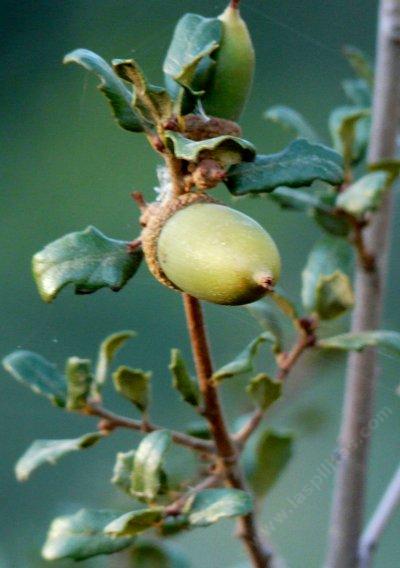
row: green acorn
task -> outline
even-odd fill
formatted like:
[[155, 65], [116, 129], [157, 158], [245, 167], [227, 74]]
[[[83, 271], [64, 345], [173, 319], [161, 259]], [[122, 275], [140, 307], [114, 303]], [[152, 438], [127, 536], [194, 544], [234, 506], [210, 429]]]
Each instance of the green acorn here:
[[199, 299], [218, 304], [231, 305], [240, 305], [250, 303], [259, 299], [272, 289], [280, 275], [280, 256], [273, 239], [258, 223], [243, 213], [221, 204], [204, 194], [189, 193], [172, 200], [152, 217], [142, 236], [143, 248], [150, 270], [163, 284], [191, 295]]
[[232, 2], [219, 17], [223, 25], [221, 42], [215, 56], [216, 64], [213, 70], [213, 75], [202, 101], [205, 112], [209, 115], [237, 121], [243, 110], [251, 89], [255, 64], [255, 54], [250, 35], [246, 24], [241, 17], [237, 3]]

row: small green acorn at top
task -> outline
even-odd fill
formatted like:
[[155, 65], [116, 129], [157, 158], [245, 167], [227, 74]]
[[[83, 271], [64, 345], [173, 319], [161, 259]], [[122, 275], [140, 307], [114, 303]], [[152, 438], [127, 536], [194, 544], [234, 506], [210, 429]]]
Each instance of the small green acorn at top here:
[[280, 274], [280, 255], [272, 238], [255, 220], [240, 212], [217, 202], [203, 194], [189, 193], [171, 201], [166, 210], [161, 207], [160, 216], [155, 215], [142, 234], [143, 247], [149, 268], [162, 283], [199, 299], [218, 304], [229, 305], [240, 305], [250, 303], [259, 299], [272, 289]]
[[253, 46], [247, 26], [240, 14], [238, 3], [233, 0], [219, 17], [223, 25], [221, 42], [215, 56], [216, 63], [212, 77], [202, 100], [203, 108], [207, 114], [236, 121], [240, 118], [250, 92], [253, 79], [255, 63], [255, 55]]

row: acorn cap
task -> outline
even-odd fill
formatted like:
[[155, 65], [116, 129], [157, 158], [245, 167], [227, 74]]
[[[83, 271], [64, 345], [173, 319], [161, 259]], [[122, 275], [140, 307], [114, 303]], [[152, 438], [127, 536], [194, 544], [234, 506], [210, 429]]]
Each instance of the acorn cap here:
[[158, 239], [165, 224], [174, 214], [181, 210], [194, 204], [203, 203], [218, 203], [215, 199], [204, 193], [197, 193], [191, 192], [169, 199], [162, 203], [152, 204], [152, 213], [147, 224], [144, 228], [141, 235], [143, 252], [150, 271], [156, 279], [169, 288], [180, 291], [180, 289], [172, 282], [168, 278], [160, 266], [158, 258]]

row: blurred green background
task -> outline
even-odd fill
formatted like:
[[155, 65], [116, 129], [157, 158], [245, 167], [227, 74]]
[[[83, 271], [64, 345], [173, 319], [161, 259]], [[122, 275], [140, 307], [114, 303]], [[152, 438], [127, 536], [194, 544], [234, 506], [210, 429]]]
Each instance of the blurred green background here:
[[[137, 212], [128, 194], [138, 188], [151, 198], [157, 160], [141, 137], [116, 128], [102, 95], [96, 93], [96, 80], [77, 67], [60, 65], [64, 54], [77, 47], [91, 48], [106, 58], [135, 56], [153, 82], [161, 82], [161, 63], [176, 20], [186, 10], [214, 16], [222, 10], [226, 0], [77, 0], [1, 1], [2, 22], [1, 99], [2, 154], [1, 159], [1, 316], [0, 355], [21, 348], [37, 351], [61, 366], [68, 355], [95, 356], [98, 343], [110, 332], [132, 328], [140, 333], [118, 357], [118, 361], [154, 371], [154, 419], [177, 428], [194, 418], [170, 388], [167, 367], [170, 347], [179, 347], [189, 356], [189, 350], [179, 296], [156, 283], [143, 265], [137, 277], [117, 295], [105, 290], [88, 297], [76, 297], [68, 287], [52, 306], [43, 304], [38, 295], [30, 274], [31, 255], [56, 237], [92, 224], [111, 237], [129, 239], [138, 234]], [[341, 45], [351, 42], [373, 55], [377, 2], [334, 0], [330, 2], [243, 0], [242, 12], [251, 27], [258, 58], [255, 88], [243, 121], [244, 134], [264, 153], [278, 150], [289, 141], [288, 135], [260, 118], [266, 107], [280, 102], [302, 111], [325, 136], [328, 110], [345, 102], [339, 81], [352, 74], [341, 55]], [[130, 503], [108, 483], [117, 450], [129, 450], [139, 439], [130, 433], [118, 432], [95, 448], [67, 458], [55, 468], [42, 467], [27, 484], [17, 484], [12, 470], [16, 460], [34, 438], [72, 437], [95, 429], [93, 420], [63, 413], [21, 387], [0, 370], [1, 465], [0, 470], [0, 568], [44, 567], [39, 551], [52, 517], [84, 507], [128, 509]], [[271, 493], [262, 516], [265, 525], [283, 511], [286, 518], [274, 522], [271, 537], [291, 568], [321, 567], [325, 548], [332, 480], [331, 474], [297, 508], [289, 505], [334, 451], [340, 416], [345, 358], [316, 356], [305, 360], [288, 382], [285, 403], [276, 409], [268, 421], [295, 430], [298, 438], [293, 461]], [[396, 444], [400, 419], [400, 400], [395, 394], [399, 373], [398, 362], [383, 356], [380, 361], [382, 374], [376, 400], [377, 425], [371, 454], [367, 509], [371, 511], [397, 465]], [[304, 215], [282, 212], [268, 201], [253, 199], [235, 204], [265, 225], [279, 244], [284, 267], [281, 285], [294, 296], [298, 295], [301, 273], [308, 251], [320, 232]], [[231, 536], [232, 522], [211, 529], [199, 530], [175, 539], [189, 551], [195, 568], [215, 568], [238, 565], [245, 560], [241, 548]], [[245, 309], [206, 306], [215, 360], [221, 365], [259, 331]], [[384, 328], [399, 329], [398, 283], [400, 275], [398, 248], [400, 225], [395, 222]], [[400, 518], [386, 532], [377, 556], [377, 568], [398, 567]], [[250, 409], [242, 393], [243, 381], [222, 388], [232, 414]], [[132, 413], [130, 406], [109, 392], [110, 405], [122, 412]], [[325, 334], [345, 329], [345, 319], [324, 328]], [[93, 568], [107, 566], [108, 559], [94, 559], [83, 564]], [[182, 452], [173, 467], [186, 466], [187, 454]], [[220, 191], [220, 197], [230, 202], [228, 194]]]

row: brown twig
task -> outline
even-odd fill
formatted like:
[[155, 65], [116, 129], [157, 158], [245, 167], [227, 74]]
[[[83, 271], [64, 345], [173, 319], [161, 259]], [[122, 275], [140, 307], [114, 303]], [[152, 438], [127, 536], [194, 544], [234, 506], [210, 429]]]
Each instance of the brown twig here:
[[365, 240], [364, 233], [367, 226], [367, 222], [360, 221], [351, 215], [347, 215], [347, 218], [351, 224], [353, 229], [352, 237], [352, 241], [356, 251], [359, 263], [363, 268], [367, 272], [373, 272], [375, 269], [375, 260], [374, 256], [368, 249]]
[[239, 448], [239, 449], [243, 449], [248, 440], [251, 436], [257, 429], [262, 421], [265, 415], [265, 411], [261, 408], [257, 408], [252, 414], [248, 420], [244, 425], [233, 437]]
[[211, 474], [202, 480], [197, 484], [182, 495], [176, 500], [172, 503], [166, 507], [165, 512], [166, 515], [176, 516], [181, 514], [184, 507], [189, 499], [194, 495], [199, 492], [212, 487], [216, 486], [221, 480], [221, 474]]
[[129, 253], [133, 253], [135, 252], [142, 247], [142, 239], [139, 237], [128, 243], [127, 248]]
[[302, 318], [298, 320], [298, 325], [299, 333], [297, 341], [291, 350], [287, 353], [281, 353], [278, 357], [278, 361], [279, 371], [276, 378], [279, 381], [283, 381], [294, 365], [306, 349], [315, 345], [316, 341], [315, 331], [316, 323], [313, 318]]
[[[186, 294], [183, 294], [184, 305], [195, 365], [199, 382], [200, 390], [203, 396], [204, 406], [203, 413], [208, 422], [217, 450], [218, 464], [226, 480], [231, 487], [243, 490], [247, 489], [243, 475], [238, 463], [239, 455], [236, 446], [227, 429], [216, 387], [211, 379], [213, 372], [210, 351], [208, 345], [201, 306], [198, 300]], [[272, 551], [262, 539], [253, 512], [239, 518], [237, 536], [242, 539], [255, 568], [267, 568], [271, 566], [272, 558]]]
[[[203, 398], [203, 407], [202, 412], [208, 423], [215, 444], [217, 457], [217, 467], [221, 472], [226, 481], [231, 487], [243, 490], [247, 489], [243, 474], [238, 463], [239, 455], [236, 445], [228, 431], [216, 387], [211, 379], [213, 372], [211, 357], [206, 334], [202, 309], [198, 300], [187, 294], [182, 294], [187, 323], [200, 390]], [[253, 512], [238, 518], [238, 537], [241, 538], [247, 550], [252, 563], [255, 568], [270, 568], [272, 560], [272, 552], [262, 538]], [[182, 161], [178, 159], [170, 152], [166, 152], [164, 158], [171, 177], [174, 198], [185, 192], [184, 172], [182, 170]]]
[[[339, 446], [340, 459], [336, 477], [331, 520], [329, 547], [326, 568], [353, 568], [359, 565], [358, 550], [363, 521], [366, 489], [367, 462], [370, 436], [365, 434], [372, 416], [374, 398], [376, 387], [376, 350], [370, 348], [361, 353], [353, 353], [349, 356], [345, 396]], [[393, 158], [396, 152], [396, 138], [400, 114], [400, 2], [396, 0], [380, 0], [375, 81], [373, 103], [371, 135], [368, 158], [369, 163], [376, 163], [384, 159]], [[391, 213], [391, 192], [387, 191], [382, 208], [374, 215], [364, 233], [366, 249], [377, 259], [373, 270], [369, 271], [359, 262], [356, 271], [355, 295], [356, 303], [352, 321], [352, 332], [357, 332], [376, 329], [380, 324], [386, 275]]]
[[[278, 356], [278, 372], [276, 376], [276, 381], [283, 381], [291, 371], [298, 360], [306, 349], [311, 347], [316, 343], [315, 330], [316, 325], [313, 319], [308, 318], [296, 319], [296, 327], [299, 331], [298, 339], [291, 350], [287, 353], [280, 353]], [[253, 433], [257, 430], [265, 415], [265, 409], [257, 408], [252, 414], [247, 422], [233, 437], [240, 450], [244, 447], [246, 443]]]
[[[98, 417], [102, 419], [100, 423], [100, 428], [109, 431], [118, 428], [126, 428], [145, 433], [149, 433], [155, 431], [165, 429], [160, 426], [146, 421], [141, 421], [132, 419], [118, 415], [102, 407], [94, 402], [90, 402], [85, 409], [86, 414]], [[171, 431], [172, 438], [174, 442], [185, 447], [211, 455], [215, 455], [215, 447], [213, 443], [209, 441], [200, 439], [177, 431]]]
[[203, 414], [209, 424], [217, 448], [218, 454], [223, 462], [224, 470], [229, 469], [233, 464], [236, 458], [236, 449], [230, 438], [226, 425], [222, 411], [217, 390], [211, 379], [213, 371], [208, 342], [206, 335], [202, 311], [199, 301], [188, 294], [183, 294], [183, 298], [184, 306], [188, 328], [199, 385], [203, 398], [204, 405]]
[[364, 237], [364, 227], [359, 223], [355, 223], [353, 226], [353, 243], [355, 247], [358, 257], [358, 262], [363, 268], [366, 272], [373, 272], [375, 269], [375, 258], [367, 249]]

